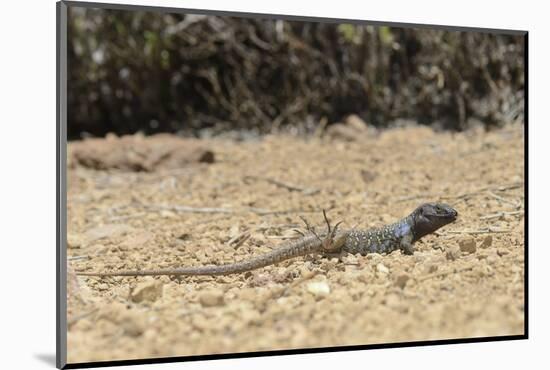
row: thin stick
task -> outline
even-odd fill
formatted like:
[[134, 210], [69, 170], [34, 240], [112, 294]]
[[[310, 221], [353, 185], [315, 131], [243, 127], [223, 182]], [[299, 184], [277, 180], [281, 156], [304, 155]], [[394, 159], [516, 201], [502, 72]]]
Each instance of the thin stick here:
[[266, 239], [283, 239], [281, 240], [290, 239], [297, 239], [301, 237], [297, 235], [292, 236], [294, 235], [284, 236], [286, 235], [270, 235], [266, 236]]
[[67, 324], [69, 327], [73, 325], [80, 320], [91, 315], [97, 311], [98, 311], [98, 308], [95, 308], [90, 311], [86, 313], [78, 315], [68, 320]]
[[230, 246], [232, 246], [236, 248], [243, 244], [245, 241], [249, 239], [251, 235], [251, 231], [246, 231], [230, 239], [226, 244]]
[[395, 202], [400, 202], [418, 199], [425, 198], [425, 199], [432, 198], [438, 198], [443, 200], [448, 199], [454, 199], [461, 200], [467, 198], [471, 196], [480, 194], [488, 190], [491, 191], [504, 191], [518, 188], [524, 185], [524, 182], [519, 182], [510, 184], [497, 186], [489, 186], [480, 188], [471, 192], [462, 193], [457, 195], [445, 195], [434, 193], [425, 193], [409, 195], [404, 196], [396, 198]]
[[254, 176], [245, 176], [245, 179], [262, 180], [272, 184], [286, 189], [290, 191], [298, 191], [303, 193], [306, 195], [312, 195], [317, 193], [321, 190], [312, 188], [307, 188], [288, 183], [278, 180], [270, 178]]
[[503, 211], [492, 214], [490, 214], [479, 217], [480, 220], [487, 220], [496, 218], [500, 218], [508, 215], [511, 216], [524, 214], [524, 210], [520, 210], [518, 211]]
[[488, 194], [492, 197], [496, 199], [501, 201], [501, 202], [509, 204], [517, 208], [521, 206], [521, 203], [519, 202], [514, 202], [505, 198], [502, 197], [490, 191], [488, 191]]
[[472, 230], [454, 230], [446, 231], [446, 233], [451, 234], [474, 234], [472, 235], [479, 234], [502, 233], [509, 233], [513, 230], [499, 229], [486, 228], [488, 229]]
[[519, 183], [514, 183], [505, 185], [497, 186], [489, 186], [480, 188], [474, 191], [452, 196], [441, 196], [441, 199], [459, 199], [468, 197], [473, 195], [477, 195], [486, 191], [504, 191], [514, 189], [521, 187], [525, 183], [521, 182], [517, 182]]
[[69, 261], [73, 261], [85, 259], [89, 259], [91, 257], [88, 255], [80, 255], [76, 256], [71, 256], [67, 257], [68, 262]]
[[423, 199], [433, 198], [434, 196], [436, 197], [439, 195], [429, 194], [415, 194], [417, 195], [412, 195], [399, 197], [394, 201], [397, 202], [402, 202], [412, 200], [420, 199], [425, 198]]
[[415, 279], [420, 282], [433, 278], [446, 276], [452, 274], [458, 273], [471, 270], [474, 268], [472, 267], [467, 267], [459, 269], [454, 269], [451, 271], [447, 271], [430, 274], [424, 276], [419, 278]]
[[295, 209], [279, 210], [273, 210], [251, 207], [245, 207], [241, 209], [237, 209], [218, 207], [197, 207], [177, 205], [170, 206], [168, 205], [150, 205], [144, 204], [143, 207], [154, 210], [166, 210], [184, 213], [216, 213], [233, 214], [246, 213], [248, 212], [257, 214], [261, 216], [270, 215], [277, 215], [291, 213], [311, 213], [318, 212], [318, 209], [312, 210]]
[[231, 209], [227, 208], [198, 207], [184, 206], [176, 205], [172, 206], [162, 205], [144, 205], [145, 208], [156, 210], [167, 210], [184, 213], [235, 213], [235, 211]]
[[293, 213], [317, 213], [321, 210], [319, 209], [313, 209], [309, 210], [299, 209], [290, 209], [286, 210], [276, 211], [277, 210], [271, 211], [260, 212], [258, 211], [253, 213], [255, 213], [261, 216], [270, 215], [279, 215]]
[[129, 219], [138, 218], [145, 216], [147, 214], [144, 212], [139, 212], [131, 215], [119, 216], [114, 216], [108, 219], [109, 222], [124, 221]]

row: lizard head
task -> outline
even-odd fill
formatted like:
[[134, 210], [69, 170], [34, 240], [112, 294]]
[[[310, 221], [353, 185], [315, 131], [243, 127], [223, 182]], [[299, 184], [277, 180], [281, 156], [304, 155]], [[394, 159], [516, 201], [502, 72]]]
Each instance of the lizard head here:
[[414, 235], [414, 242], [424, 236], [433, 232], [446, 225], [455, 221], [458, 215], [457, 211], [447, 204], [439, 203], [426, 203], [419, 206], [411, 215], [413, 223]]

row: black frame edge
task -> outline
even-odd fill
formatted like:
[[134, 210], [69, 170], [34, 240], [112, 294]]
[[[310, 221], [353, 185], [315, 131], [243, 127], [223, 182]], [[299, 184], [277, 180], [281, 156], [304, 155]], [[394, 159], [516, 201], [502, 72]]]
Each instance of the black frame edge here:
[[524, 230], [523, 251], [524, 255], [523, 259], [524, 269], [523, 275], [524, 284], [523, 288], [524, 292], [524, 300], [523, 307], [524, 311], [523, 332], [527, 340], [529, 337], [529, 251], [529, 165], [529, 31], [523, 36], [525, 45], [523, 51], [524, 55], [524, 75], [523, 118], [523, 133], [524, 131], [523, 149], [524, 171], [523, 176], [525, 185], [523, 190], [525, 195], [525, 200], [524, 205], [525, 210], [523, 222], [524, 222]]
[[61, 369], [67, 365], [67, 299], [66, 283], [67, 279], [66, 250], [66, 143], [67, 100], [66, 102], [67, 85], [67, 5], [62, 1], [56, 3], [56, 203], [57, 207], [56, 212], [56, 301], [56, 367]]

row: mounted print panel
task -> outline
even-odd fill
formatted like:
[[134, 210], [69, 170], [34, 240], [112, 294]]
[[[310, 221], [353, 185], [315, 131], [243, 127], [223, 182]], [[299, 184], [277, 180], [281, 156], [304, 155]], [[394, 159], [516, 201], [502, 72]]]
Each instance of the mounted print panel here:
[[496, 30], [192, 10], [63, 2], [58, 4], [58, 64], [59, 134], [58, 367], [76, 367], [315, 352], [526, 338], [526, 68], [527, 32]]

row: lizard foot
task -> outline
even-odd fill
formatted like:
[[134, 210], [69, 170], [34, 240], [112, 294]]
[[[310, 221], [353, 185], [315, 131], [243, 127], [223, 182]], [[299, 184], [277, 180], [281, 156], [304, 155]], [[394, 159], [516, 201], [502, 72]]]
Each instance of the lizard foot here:
[[326, 253], [339, 253], [345, 241], [345, 235], [337, 235], [338, 228], [342, 221], [338, 222], [334, 227], [332, 227], [324, 209], [323, 211], [324, 219], [327, 225], [327, 232], [324, 237], [320, 237], [315, 230], [304, 217], [300, 216], [301, 219], [304, 223], [308, 232], [312, 234], [318, 239], [321, 244], [322, 250]]
[[323, 214], [325, 221], [327, 225], [327, 233], [326, 237], [322, 241], [322, 248], [325, 252], [332, 253], [336, 253], [340, 252], [343, 245], [345, 241], [345, 235], [338, 235], [337, 232], [338, 228], [342, 221], [340, 221], [332, 228], [329, 221], [325, 210], [323, 210]]

